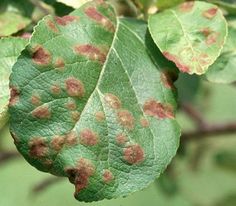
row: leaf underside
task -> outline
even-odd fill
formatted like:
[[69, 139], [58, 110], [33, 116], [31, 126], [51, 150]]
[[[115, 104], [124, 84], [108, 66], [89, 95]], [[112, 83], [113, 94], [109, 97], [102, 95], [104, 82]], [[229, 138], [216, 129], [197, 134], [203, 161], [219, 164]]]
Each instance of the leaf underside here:
[[217, 58], [219, 56], [225, 42], [227, 35], [227, 24], [220, 9], [215, 5], [204, 2], [194, 1], [186, 2], [174, 8], [169, 9], [151, 16], [149, 20], [149, 28], [152, 36], [155, 42], [166, 58], [175, 63], [179, 70], [191, 74], [196, 74], [200, 75], [205, 73], [209, 67]]
[[54, 18], [50, 16], [45, 17], [36, 27], [29, 45], [22, 53], [14, 67], [10, 80], [11, 93], [10, 106], [11, 117], [10, 122], [11, 132], [17, 147], [27, 161], [38, 169], [59, 176], [66, 176], [75, 186], [75, 197], [79, 200], [88, 202], [124, 196], [148, 186], [166, 167], [176, 152], [178, 146], [180, 133], [179, 127], [175, 119], [176, 101], [176, 92], [170, 77], [167, 72], [163, 71], [169, 64], [160, 54], [153, 44], [145, 22], [128, 19], [117, 19], [112, 7], [103, 1], [97, 0], [86, 4], [68, 16]]

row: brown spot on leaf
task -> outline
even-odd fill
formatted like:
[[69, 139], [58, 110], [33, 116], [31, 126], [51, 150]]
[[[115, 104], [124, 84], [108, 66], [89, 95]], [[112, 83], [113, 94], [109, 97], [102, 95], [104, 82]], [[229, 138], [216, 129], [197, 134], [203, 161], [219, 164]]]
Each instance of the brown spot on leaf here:
[[78, 137], [76, 132], [74, 131], [72, 131], [68, 133], [65, 137], [65, 144], [69, 146], [72, 146], [78, 144]]
[[127, 136], [124, 134], [121, 133], [117, 135], [116, 138], [116, 142], [120, 145], [121, 145], [125, 144], [128, 140]]
[[64, 68], [65, 64], [64, 60], [61, 58], [57, 58], [54, 65], [55, 65], [56, 68], [60, 70], [63, 68]]
[[106, 53], [104, 53], [98, 48], [92, 45], [86, 44], [84, 45], [79, 45], [75, 46], [74, 51], [75, 49], [76, 54], [80, 55], [85, 56], [89, 59], [93, 61], [98, 61], [103, 64], [106, 60]]
[[204, 28], [201, 30], [201, 32], [205, 37], [208, 37], [212, 32], [212, 30], [208, 27]]
[[53, 138], [51, 142], [51, 146], [54, 150], [58, 152], [59, 151], [61, 150], [64, 145], [65, 141], [65, 138], [61, 136], [57, 136]]
[[145, 103], [143, 107], [145, 114], [147, 114], [147, 115], [162, 119], [167, 118], [174, 118], [174, 114], [173, 109], [170, 105], [164, 104], [161, 103], [155, 100], [150, 100], [146, 102]]
[[99, 111], [95, 113], [95, 117], [97, 121], [101, 122], [101, 121], [105, 120], [105, 115], [103, 111]]
[[97, 144], [99, 140], [98, 135], [91, 130], [89, 129], [85, 129], [81, 131], [80, 134], [80, 143], [84, 145], [91, 146], [93, 146]]
[[106, 169], [103, 171], [103, 180], [106, 184], [111, 182], [113, 179], [114, 178], [112, 172], [110, 170]]
[[186, 65], [181, 62], [175, 55], [173, 55], [166, 51], [164, 51], [163, 54], [167, 59], [175, 63], [177, 67], [178, 67], [180, 71], [185, 72], [189, 72], [190, 70], [190, 68]]
[[15, 87], [11, 87], [10, 90], [10, 95], [9, 106], [12, 106], [16, 105], [19, 100], [20, 91]]
[[131, 113], [127, 110], [122, 110], [118, 112], [117, 115], [118, 116], [118, 120], [122, 126], [123, 126], [129, 129], [133, 129], [134, 127], [134, 118], [132, 114], [133, 113]]
[[66, 108], [70, 110], [74, 110], [78, 107], [77, 106], [74, 100], [69, 100], [66, 104]]
[[165, 71], [161, 73], [161, 80], [164, 86], [168, 89], [175, 89], [175, 87], [171, 76], [169, 72]]
[[41, 46], [37, 46], [34, 50], [32, 58], [34, 63], [35, 63], [39, 65], [48, 65], [50, 63], [51, 59], [51, 54], [48, 52], [50, 51], [48, 51]]
[[117, 109], [121, 108], [121, 103], [120, 99], [116, 96], [110, 93], [106, 93], [104, 97], [106, 103], [108, 103], [110, 107], [114, 108], [112, 109]]
[[205, 41], [207, 45], [211, 45], [217, 42], [219, 35], [219, 33], [215, 32], [213, 32], [209, 35], [208, 35]]
[[101, 25], [107, 30], [111, 32], [115, 32], [115, 27], [111, 21], [106, 17], [99, 12], [97, 10], [95, 7], [90, 7], [85, 10], [85, 14], [90, 18], [92, 19]]
[[32, 156], [34, 158], [40, 158], [45, 156], [48, 152], [48, 147], [45, 140], [42, 138], [34, 138], [30, 140], [28, 145], [29, 147], [29, 152], [30, 156]]
[[131, 145], [124, 149], [124, 157], [125, 161], [126, 161], [130, 164], [136, 164], [141, 163], [144, 159], [144, 152], [141, 146], [137, 144], [133, 144], [135, 145]]
[[36, 95], [32, 95], [31, 100], [31, 102], [32, 104], [37, 106], [41, 104], [41, 100], [40, 96]]
[[49, 107], [46, 105], [42, 105], [44, 106], [40, 106], [33, 110], [32, 113], [33, 117], [43, 119], [47, 119], [51, 117], [51, 112], [49, 111]]
[[218, 11], [218, 8], [216, 7], [212, 8], [211, 8], [203, 12], [202, 14], [205, 18], [210, 19], [214, 18], [216, 15]]
[[67, 16], [59, 17], [55, 17], [55, 19], [57, 23], [58, 24], [62, 26], [65, 26], [72, 22], [76, 20], [79, 20], [79, 17], [75, 16], [65, 15]]
[[61, 91], [61, 89], [59, 85], [56, 84], [51, 86], [51, 90], [52, 94], [57, 95], [59, 95]]
[[50, 19], [47, 21], [47, 25], [53, 32], [58, 33], [59, 31], [54, 22]]
[[66, 88], [66, 90], [68, 94], [69, 95], [73, 97], [83, 97], [85, 92], [84, 86], [82, 82], [79, 80], [73, 77], [68, 78], [65, 82]]
[[77, 172], [76, 170], [75, 184], [75, 190], [76, 188], [75, 194], [78, 194], [82, 189], [86, 188], [89, 182], [89, 178], [93, 175], [95, 171], [95, 167], [94, 166], [89, 159], [82, 158], [78, 161]]
[[145, 128], [148, 127], [149, 127], [149, 121], [146, 119], [142, 117], [140, 120], [140, 122], [141, 126]]
[[179, 7], [182, 12], [189, 12], [193, 9], [194, 5], [194, 1], [188, 1], [190, 2], [186, 2], [180, 5], [180, 7]]

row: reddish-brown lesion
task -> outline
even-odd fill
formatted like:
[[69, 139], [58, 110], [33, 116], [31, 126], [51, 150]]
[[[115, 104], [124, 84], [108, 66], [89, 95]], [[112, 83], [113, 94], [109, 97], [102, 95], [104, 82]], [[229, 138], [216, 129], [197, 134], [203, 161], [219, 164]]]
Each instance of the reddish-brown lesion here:
[[122, 145], [124, 145], [128, 140], [128, 138], [125, 134], [121, 133], [116, 136], [116, 140], [117, 144]]
[[10, 95], [9, 106], [13, 106], [16, 105], [19, 101], [20, 96], [20, 92], [19, 89], [18, 89], [15, 87], [10, 87]]
[[54, 65], [57, 69], [61, 69], [65, 67], [65, 63], [63, 58], [59, 57], [60, 58], [57, 58]]
[[37, 46], [33, 49], [33, 53], [32, 58], [33, 62], [39, 65], [46, 65], [50, 64], [51, 60], [51, 56], [50, 52], [41, 46]]
[[79, 80], [73, 77], [69, 77], [69, 78], [65, 80], [66, 90], [69, 96], [75, 97], [79, 97], [80, 98], [84, 96], [85, 90], [83, 83]]
[[36, 118], [43, 119], [49, 119], [51, 117], [51, 113], [49, 109], [49, 106], [47, 105], [43, 105], [38, 107], [32, 111], [32, 116]]
[[106, 93], [104, 96], [104, 99], [107, 104], [112, 108], [114, 109], [118, 109], [121, 108], [121, 102], [119, 98], [115, 95], [110, 93]]
[[179, 7], [181, 12], [188, 12], [192, 11], [192, 10], [194, 6], [194, 1], [190, 1], [182, 3]]
[[114, 178], [114, 177], [111, 171], [107, 169], [106, 168], [103, 172], [103, 181], [107, 184], [111, 182]]
[[58, 17], [55, 17], [55, 20], [58, 25], [65, 26], [73, 22], [74, 21], [78, 21], [79, 19], [79, 17], [77, 16], [65, 15], [67, 16], [60, 17], [56, 16]]
[[36, 158], [40, 158], [45, 157], [48, 153], [48, 146], [45, 139], [44, 139], [40, 137], [35, 137], [37, 138], [33, 138], [29, 141], [28, 145], [29, 147], [29, 153], [31, 157]]
[[143, 107], [143, 109], [146, 115], [147, 115], [162, 119], [168, 118], [172, 119], [175, 118], [173, 108], [172, 106], [168, 104], [164, 104], [152, 99], [147, 101], [146, 101]]
[[143, 149], [139, 144], [136, 144], [132, 145], [127, 146], [129, 147], [124, 148], [124, 160], [128, 162], [130, 164], [137, 164], [143, 162], [145, 157]]
[[141, 126], [145, 128], [149, 127], [149, 122], [146, 118], [142, 117], [140, 120], [140, 122]]
[[205, 41], [207, 45], [211, 45], [217, 43], [218, 39], [220, 34], [217, 32], [212, 32], [212, 33], [208, 35]]
[[81, 131], [80, 134], [80, 143], [87, 146], [92, 146], [96, 145], [99, 141], [99, 138], [97, 134], [90, 129], [85, 129]]
[[36, 106], [40, 105], [41, 103], [41, 97], [38, 95], [32, 95], [31, 98], [31, 103]]
[[167, 89], [171, 89], [175, 90], [174, 81], [173, 81], [171, 73], [167, 71], [163, 71], [161, 74], [161, 81], [163, 84]]
[[60, 151], [63, 147], [65, 143], [65, 137], [63, 136], [55, 136], [51, 141], [51, 145], [52, 149], [56, 151], [56, 152]]
[[214, 8], [211, 8], [207, 10], [202, 13], [203, 17], [208, 18], [206, 19], [211, 19], [215, 17], [216, 16], [218, 12], [218, 8], [216, 7], [212, 7]]
[[134, 128], [135, 122], [134, 118], [132, 114], [132, 113], [127, 110], [122, 110], [117, 112], [117, 117], [120, 124], [126, 128], [130, 130]]
[[57, 27], [54, 22], [50, 19], [48, 19], [46, 23], [47, 25], [53, 32], [58, 33], [59, 31]]

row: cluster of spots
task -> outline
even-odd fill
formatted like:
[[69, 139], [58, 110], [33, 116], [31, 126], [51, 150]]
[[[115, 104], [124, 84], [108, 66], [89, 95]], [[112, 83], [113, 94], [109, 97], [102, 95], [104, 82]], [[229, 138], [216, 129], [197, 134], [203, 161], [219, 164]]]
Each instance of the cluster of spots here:
[[69, 77], [69, 78], [65, 80], [66, 90], [69, 96], [76, 97], [80, 98], [84, 96], [85, 91], [83, 83], [79, 80], [73, 77]]
[[66, 103], [65, 107], [69, 110], [71, 110], [71, 117], [74, 122], [77, 122], [80, 118], [81, 113], [78, 111], [76, 111], [77, 107], [77, 106], [74, 100], [70, 100]]
[[11, 87], [10, 90], [10, 95], [9, 106], [12, 106], [16, 105], [19, 100], [20, 91], [15, 87]]
[[37, 106], [41, 104], [41, 100], [40, 96], [36, 95], [32, 95], [31, 99], [31, 103], [36, 106]]
[[48, 105], [43, 105], [38, 107], [32, 111], [32, 116], [36, 118], [43, 119], [49, 119], [51, 117], [51, 113], [49, 109]]
[[86, 45], [78, 45], [74, 47], [74, 50], [76, 54], [81, 55], [86, 57], [92, 61], [97, 61], [101, 63], [102, 65], [106, 60], [106, 58], [107, 52], [103, 52], [98, 48], [94, 46], [89, 44], [84, 44]]
[[129, 145], [128, 147], [124, 148], [124, 160], [130, 164], [136, 164], [141, 163], [144, 159], [144, 152], [141, 146], [137, 144], [133, 144], [135, 145]]
[[143, 107], [144, 113], [150, 116], [151, 116], [162, 119], [166, 118], [170, 118], [173, 119], [174, 117], [174, 112], [172, 106], [168, 104], [163, 104], [155, 100], [150, 100], [146, 101]]
[[98, 144], [99, 140], [99, 138], [97, 134], [90, 129], [85, 129], [81, 131], [80, 134], [80, 143], [87, 146], [93, 146], [97, 144]]
[[29, 153], [31, 157], [36, 158], [40, 158], [45, 157], [48, 153], [48, 148], [46, 140], [42, 138], [38, 137], [36, 138], [34, 138], [30, 140], [28, 144], [29, 148]]
[[140, 120], [140, 122], [141, 126], [145, 128], [148, 127], [149, 127], [149, 122], [146, 118], [142, 117]]
[[61, 93], [61, 89], [59, 85], [57, 84], [55, 84], [51, 86], [51, 90], [52, 94], [57, 95], [59, 95]]
[[58, 25], [65, 26], [74, 21], [79, 20], [79, 17], [77, 16], [65, 15], [67, 16], [60, 17], [56, 16], [58, 17], [55, 17], [55, 21], [56, 21]]
[[121, 133], [116, 136], [116, 140], [117, 144], [122, 145], [124, 145], [128, 140], [127, 136], [124, 134]]
[[111, 171], [107, 169], [106, 168], [103, 172], [103, 180], [106, 184], [110, 183], [113, 179], [114, 177]]
[[207, 10], [202, 13], [203, 17], [208, 18], [206, 19], [211, 19], [215, 17], [217, 15], [218, 9], [217, 7], [212, 7], [214, 8], [211, 8]]
[[131, 113], [127, 110], [121, 110], [120, 112], [119, 110], [117, 114], [119, 123], [126, 128], [131, 130], [132, 129], [134, 128], [134, 118], [132, 114], [133, 113]]
[[56, 33], [60, 32], [59, 31], [54, 22], [50, 19], [49, 20], [48, 19], [46, 23], [49, 28]]
[[185, 12], [189, 12], [193, 9], [194, 5], [194, 1], [187, 1], [189, 2], [184, 2], [186, 3], [181, 4], [179, 8], [180, 8], [180, 11]]
[[175, 89], [175, 87], [173, 81], [169, 72], [165, 71], [161, 73], [161, 80], [164, 86], [168, 89]]
[[33, 49], [33, 53], [32, 58], [33, 62], [39, 65], [48, 65], [50, 63], [51, 59], [51, 54], [46, 49], [41, 46], [37, 46]]
[[121, 107], [121, 103], [120, 99], [116, 96], [110, 93], [106, 93], [104, 97], [105, 102], [112, 108], [115, 109], [120, 109]]
[[115, 27], [111, 21], [97, 10], [95, 7], [89, 7], [85, 9], [85, 14], [90, 18], [95, 21], [99, 24], [101, 25], [107, 30], [111, 32], [115, 32]]
[[177, 67], [178, 67], [180, 71], [185, 72], [187, 72], [187, 74], [190, 70], [189, 66], [188, 66], [184, 64], [174, 55], [169, 53], [170, 52], [164, 51], [163, 54], [167, 59], [175, 63]]
[[103, 111], [99, 111], [95, 113], [95, 117], [98, 122], [104, 121], [105, 119], [105, 115]]
[[91, 161], [87, 159], [83, 158], [80, 158], [75, 168], [66, 168], [65, 170], [68, 176], [70, 181], [74, 184], [75, 184], [75, 195], [77, 195], [81, 190], [86, 188], [87, 187], [89, 182], [89, 178], [95, 173], [95, 168]]

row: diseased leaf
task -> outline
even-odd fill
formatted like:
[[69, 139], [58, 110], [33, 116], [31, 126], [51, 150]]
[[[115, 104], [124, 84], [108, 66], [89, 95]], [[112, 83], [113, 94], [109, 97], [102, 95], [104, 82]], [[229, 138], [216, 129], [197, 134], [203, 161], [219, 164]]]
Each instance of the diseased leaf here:
[[87, 3], [67, 16], [54, 18], [49, 16], [44, 18], [35, 29], [30, 43], [19, 58], [13, 69], [10, 85], [12, 93], [10, 102], [11, 130], [16, 146], [30, 164], [42, 171], [49, 172], [55, 175], [68, 177], [76, 187], [75, 198], [87, 202], [124, 196], [145, 187], [164, 171], [167, 165], [175, 154], [178, 146], [180, 133], [179, 127], [175, 119], [176, 103], [176, 92], [169, 75], [162, 70], [170, 64], [158, 52], [148, 32], [146, 23], [141, 21], [129, 19], [118, 19], [112, 7], [102, 1], [98, 0]]
[[152, 36], [155, 42], [167, 59], [174, 62], [180, 71], [191, 74], [195, 73], [200, 75], [206, 72], [208, 68], [217, 58], [219, 56], [224, 44], [227, 34], [227, 25], [221, 11], [215, 5], [203, 2], [196, 1], [192, 2], [186, 2], [172, 9], [169, 9], [157, 14], [151, 16], [149, 20], [149, 27]]
[[212, 66], [211, 65], [206, 75], [206, 77], [209, 81], [217, 83], [231, 83], [236, 81], [236, 69], [235, 64], [236, 66], [236, 24], [235, 26], [236, 21], [230, 21], [229, 24], [229, 33], [227, 41], [220, 56]]
[[7, 112], [8, 108], [8, 101], [10, 96], [9, 85], [9, 78], [11, 71], [12, 67], [16, 61], [17, 57], [18, 57], [25, 46], [27, 41], [24, 39], [19, 38], [15, 38], [11, 37], [13, 38], [6, 38], [0, 39], [0, 90], [0, 129], [4, 126], [8, 118]]

